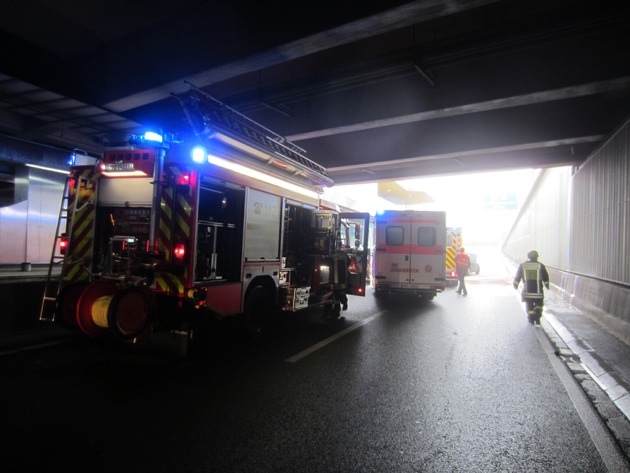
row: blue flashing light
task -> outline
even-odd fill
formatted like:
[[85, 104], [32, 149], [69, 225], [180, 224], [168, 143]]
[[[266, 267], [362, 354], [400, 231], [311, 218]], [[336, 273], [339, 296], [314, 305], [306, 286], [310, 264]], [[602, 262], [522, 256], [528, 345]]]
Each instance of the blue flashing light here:
[[383, 215], [385, 212], [385, 210], [383, 209], [379, 209], [376, 211], [376, 215]]
[[74, 166], [76, 163], [76, 154], [74, 153], [70, 155], [67, 161], [67, 164], [70, 166]]
[[143, 137], [144, 141], [151, 141], [161, 143], [163, 142], [163, 136], [160, 134], [155, 132], [149, 131], [145, 133]]
[[206, 163], [208, 154], [206, 150], [202, 147], [196, 146], [198, 147], [193, 148], [191, 155], [192, 156], [192, 160], [197, 163]]

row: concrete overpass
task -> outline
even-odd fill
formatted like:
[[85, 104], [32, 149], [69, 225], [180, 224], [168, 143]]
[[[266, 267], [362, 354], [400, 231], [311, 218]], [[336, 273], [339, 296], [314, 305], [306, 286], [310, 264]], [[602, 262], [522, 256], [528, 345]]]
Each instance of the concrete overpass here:
[[575, 0], [386, 0], [334, 2], [247, 1], [156, 0], [150, 3], [128, 2], [116, 9], [109, 0], [83, 1], [71, 0], [61, 2], [13, 3], [3, 6], [0, 27], [0, 134], [99, 156], [103, 145], [117, 142], [132, 131], [154, 125], [168, 132], [190, 131], [178, 104], [170, 95], [186, 90], [191, 83], [307, 150], [309, 158], [328, 168], [330, 176], [339, 184], [483, 171], [580, 164], [625, 120], [630, 104], [630, 63], [625, 45], [630, 27], [630, 6], [627, 2]]

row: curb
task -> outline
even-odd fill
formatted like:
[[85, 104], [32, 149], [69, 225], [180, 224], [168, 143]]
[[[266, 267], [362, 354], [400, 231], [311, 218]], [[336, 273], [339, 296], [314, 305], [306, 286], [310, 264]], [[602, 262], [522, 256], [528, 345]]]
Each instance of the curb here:
[[555, 318], [552, 310], [545, 308], [541, 326], [551, 342], [556, 348], [556, 354], [566, 365], [592, 403], [626, 456], [630, 459], [630, 387], [589, 345], [574, 334]]

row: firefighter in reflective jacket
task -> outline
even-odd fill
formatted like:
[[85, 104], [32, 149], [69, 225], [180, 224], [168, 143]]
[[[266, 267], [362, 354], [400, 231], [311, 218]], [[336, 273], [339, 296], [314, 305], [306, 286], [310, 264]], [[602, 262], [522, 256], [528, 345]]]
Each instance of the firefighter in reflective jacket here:
[[539, 294], [541, 299], [543, 298], [543, 285], [549, 290], [549, 276], [545, 265], [538, 261], [539, 255], [537, 251], [533, 250], [527, 253], [528, 261], [520, 264], [515, 275], [513, 285], [516, 290], [522, 279], [524, 284], [523, 293], [526, 294]]
[[463, 247], [461, 247], [458, 254], [456, 255], [455, 259], [457, 276], [458, 280], [458, 286], [456, 292], [458, 294], [462, 294], [463, 296], [467, 296], [467, 289], [465, 283], [465, 277], [468, 273], [468, 270], [470, 266], [470, 258]]

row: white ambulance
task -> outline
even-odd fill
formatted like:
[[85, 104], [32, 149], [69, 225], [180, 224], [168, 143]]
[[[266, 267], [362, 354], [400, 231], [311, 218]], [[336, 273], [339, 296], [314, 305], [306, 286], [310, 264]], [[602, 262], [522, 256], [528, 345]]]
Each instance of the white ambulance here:
[[396, 292], [415, 294], [426, 300], [430, 300], [445, 289], [445, 272], [446, 214], [442, 211], [386, 211], [376, 216], [376, 237], [374, 277], [375, 294], [379, 296], [387, 293]]

